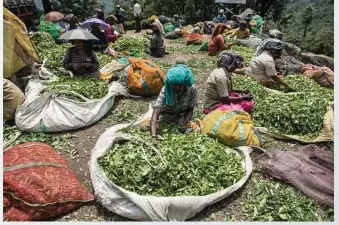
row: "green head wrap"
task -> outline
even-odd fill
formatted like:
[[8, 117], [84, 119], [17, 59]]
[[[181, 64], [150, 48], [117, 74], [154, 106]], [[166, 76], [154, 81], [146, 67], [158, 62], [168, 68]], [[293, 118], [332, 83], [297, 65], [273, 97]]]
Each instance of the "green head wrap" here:
[[191, 70], [188, 66], [180, 64], [177, 64], [168, 71], [166, 77], [164, 89], [165, 93], [165, 104], [170, 105], [172, 104], [173, 94], [174, 96], [174, 91], [172, 87], [172, 85], [184, 85], [188, 87], [190, 87], [194, 84], [194, 80], [192, 71]]

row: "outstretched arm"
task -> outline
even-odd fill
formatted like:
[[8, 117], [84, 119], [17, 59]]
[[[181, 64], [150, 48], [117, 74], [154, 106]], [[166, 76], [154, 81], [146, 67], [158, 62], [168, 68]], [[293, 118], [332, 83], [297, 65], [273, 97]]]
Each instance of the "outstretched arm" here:
[[160, 109], [154, 109], [154, 111], [153, 111], [151, 120], [150, 125], [150, 132], [152, 137], [155, 138], [157, 137], [157, 130], [156, 132], [157, 126], [158, 118], [160, 114]]

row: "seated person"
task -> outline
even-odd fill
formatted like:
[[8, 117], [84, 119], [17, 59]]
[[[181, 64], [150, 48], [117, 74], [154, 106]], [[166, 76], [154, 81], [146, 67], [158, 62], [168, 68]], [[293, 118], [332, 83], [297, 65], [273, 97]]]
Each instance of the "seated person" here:
[[223, 9], [220, 9], [219, 14], [215, 19], [215, 21], [213, 22], [218, 23], [226, 23], [226, 16]]
[[239, 68], [243, 68], [243, 62], [244, 60], [242, 56], [236, 53], [232, 52], [228, 52], [224, 51], [219, 57], [217, 63], [217, 67], [210, 75], [207, 80], [207, 83], [204, 95], [204, 113], [207, 114], [214, 110], [223, 105], [229, 105], [232, 103], [238, 103], [242, 101], [251, 101], [253, 97], [245, 94], [244, 96], [235, 97], [231, 96], [232, 92], [234, 91], [238, 93], [243, 91], [232, 90], [232, 72]]
[[171, 118], [167, 121], [179, 121], [179, 128], [183, 133], [186, 129], [188, 124], [192, 118], [194, 109], [197, 105], [197, 91], [194, 85], [194, 80], [192, 72], [188, 66], [180, 64], [177, 64], [168, 71], [167, 74], [164, 87], [163, 87], [155, 104], [153, 107], [154, 109], [151, 120], [150, 125], [150, 131], [153, 138], [157, 138], [157, 123], [162, 121], [162, 118], [166, 117], [166, 116]]
[[247, 29], [247, 25], [246, 21], [240, 21], [240, 25], [239, 28], [236, 29], [230, 37], [232, 37], [230, 38], [236, 37], [236, 39], [245, 39], [250, 37], [250, 32], [248, 28]]
[[3, 78], [3, 116], [4, 122], [14, 120], [17, 107], [23, 103], [24, 99], [24, 95], [20, 89], [13, 83], [9, 80]]
[[105, 29], [105, 33], [106, 37], [108, 43], [113, 43], [117, 40], [119, 35], [116, 34], [113, 25], [115, 25], [116, 21], [117, 20], [113, 17], [115, 16], [110, 15], [106, 17], [105, 22], [110, 25], [109, 27]]
[[175, 14], [177, 15], [174, 15], [174, 19], [172, 24], [177, 28], [181, 28], [182, 24], [182, 20], [181, 22], [179, 15]]
[[77, 17], [75, 16], [74, 16], [70, 19], [69, 24], [69, 30], [72, 30], [80, 28], [80, 25]]
[[164, 38], [160, 30], [160, 26], [156, 23], [152, 23], [151, 26], [152, 30], [152, 34], [151, 37], [147, 36], [151, 43], [150, 48], [149, 46], [150, 55], [154, 57], [163, 57], [166, 53], [164, 43]]
[[39, 30], [40, 21], [36, 18], [32, 19], [32, 24], [30, 28], [29, 27], [29, 32], [38, 32]]
[[100, 74], [98, 70], [99, 68], [99, 63], [96, 56], [94, 52], [84, 40], [74, 40], [74, 46], [67, 50], [63, 63], [64, 68], [72, 72], [76, 75], [80, 75], [85, 76], [89, 75], [99, 77]]
[[92, 47], [94, 51], [102, 51], [108, 47], [108, 44], [105, 33], [100, 30], [100, 24], [94, 23], [92, 24], [91, 25], [91, 33], [99, 39], [100, 40], [93, 40], [91, 41]]
[[227, 28], [228, 27], [224, 24], [218, 24], [212, 34], [209, 41], [208, 46], [208, 51], [210, 56], [214, 56], [219, 52], [229, 48], [233, 45], [231, 44], [225, 44], [223, 35], [222, 35]]
[[215, 23], [214, 25], [213, 21], [205, 21], [204, 24], [204, 34], [212, 35], [210, 34], [212, 34], [215, 27]]
[[275, 59], [281, 57], [283, 50], [283, 44], [280, 40], [276, 39], [266, 39], [260, 46], [257, 50], [254, 59], [250, 62], [246, 73], [250, 77], [259, 82], [266, 87], [271, 87], [277, 84], [285, 87], [287, 91], [294, 91], [290, 86], [281, 80], [277, 73], [275, 66]]

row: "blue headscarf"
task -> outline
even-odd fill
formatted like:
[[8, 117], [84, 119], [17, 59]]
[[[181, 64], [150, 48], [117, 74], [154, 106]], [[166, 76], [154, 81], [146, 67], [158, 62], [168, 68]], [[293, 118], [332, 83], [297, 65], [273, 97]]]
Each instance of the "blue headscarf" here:
[[165, 93], [165, 104], [169, 105], [173, 104], [172, 103], [174, 92], [172, 85], [184, 85], [188, 87], [190, 87], [194, 84], [194, 80], [192, 71], [191, 70], [188, 66], [181, 64], [177, 64], [168, 71], [166, 77], [164, 89]]

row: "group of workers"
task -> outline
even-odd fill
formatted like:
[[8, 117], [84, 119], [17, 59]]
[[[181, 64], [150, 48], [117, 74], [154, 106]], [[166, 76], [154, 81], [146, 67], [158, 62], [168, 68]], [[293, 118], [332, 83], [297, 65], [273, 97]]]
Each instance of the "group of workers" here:
[[[217, 62], [217, 67], [209, 76], [206, 82], [206, 89], [204, 95], [203, 113], [207, 114], [220, 107], [227, 105], [253, 101], [253, 97], [248, 91], [234, 90], [232, 86], [232, 72], [243, 67], [244, 60], [242, 56], [232, 51], [224, 51], [230, 48], [232, 44], [225, 43], [223, 35], [228, 28], [225, 23], [220, 23], [214, 28], [208, 44], [209, 55], [216, 55], [220, 52]], [[194, 84], [194, 79], [192, 71], [185, 65], [177, 64], [167, 72], [165, 83], [154, 106], [154, 110], [150, 124], [150, 130], [152, 137], [157, 138], [157, 132], [158, 122], [167, 119], [171, 121], [178, 120], [180, 130], [184, 132], [193, 116], [194, 107], [197, 107], [197, 90]], [[104, 19], [99, 9], [96, 16], [97, 19], [102, 19], [111, 26], [104, 31], [100, 30], [99, 24], [92, 24], [91, 29], [92, 34], [98, 37], [99, 41], [95, 42], [90, 42], [82, 40], [73, 40], [74, 46], [69, 49], [66, 53], [63, 63], [65, 69], [71, 71], [76, 75], [91, 76], [99, 77], [99, 63], [94, 51], [102, 49], [101, 45], [110, 42], [114, 42], [119, 36], [116, 34], [114, 25], [118, 22], [122, 22], [115, 16], [109, 15]], [[283, 86], [289, 91], [295, 91], [280, 79], [275, 68], [275, 59], [281, 57], [283, 49], [283, 45], [280, 36], [267, 39], [258, 47], [254, 57], [246, 70], [246, 74], [266, 87], [270, 87], [277, 84]], [[156, 16], [150, 17], [152, 32], [147, 32], [149, 38], [151, 42], [149, 49], [152, 56], [157, 57], [163, 57], [166, 53], [164, 43], [164, 27]], [[239, 38], [245, 38], [249, 37], [249, 30], [244, 22], [240, 21], [240, 26], [230, 37], [237, 36]], [[198, 33], [203, 34], [211, 24], [199, 22], [193, 28], [192, 33]], [[76, 17], [72, 17], [68, 19], [71, 21], [72, 29], [79, 24]], [[15, 101], [21, 101], [21, 94]], [[251, 113], [253, 108], [244, 110]], [[106, 42], [102, 42], [105, 38]]]
[[[197, 107], [197, 91], [194, 85], [194, 80], [192, 72], [186, 65], [176, 65], [168, 71], [164, 86], [156, 102], [153, 106], [154, 109], [150, 124], [150, 132], [153, 138], [157, 139], [157, 131], [158, 123], [162, 121], [178, 121], [180, 131], [185, 132], [188, 127], [193, 115], [194, 108]], [[235, 90], [232, 86], [232, 73], [236, 70], [244, 67], [244, 58], [240, 55], [231, 51], [223, 51], [219, 56], [217, 62], [217, 67], [209, 76], [206, 82], [206, 88], [204, 94], [203, 112], [207, 114], [219, 108], [221, 109], [231, 105], [246, 102], [249, 107], [242, 109], [251, 114], [254, 107], [252, 94], [245, 90]], [[281, 80], [275, 68], [275, 59], [281, 57], [284, 45], [278, 38], [275, 37], [264, 40], [258, 47], [254, 57], [249, 64], [246, 74], [264, 86], [269, 88], [278, 85], [282, 85], [288, 92], [295, 92], [290, 86]], [[222, 30], [223, 26], [218, 27]]]

